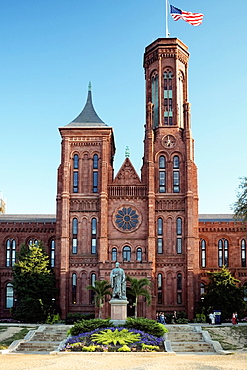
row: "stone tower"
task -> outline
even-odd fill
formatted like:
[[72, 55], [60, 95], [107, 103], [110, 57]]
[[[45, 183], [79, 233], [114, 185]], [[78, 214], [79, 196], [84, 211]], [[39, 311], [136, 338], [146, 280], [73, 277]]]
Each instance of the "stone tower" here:
[[147, 234], [149, 258], [155, 267], [153, 273], [153, 278], [156, 282], [157, 309], [166, 311], [179, 310], [187, 311], [190, 318], [193, 318], [194, 304], [198, 299], [194, 294], [199, 290], [197, 278], [198, 270], [198, 208], [197, 171], [194, 161], [194, 152], [193, 141], [190, 124], [190, 106], [188, 102], [188, 65], [189, 53], [186, 45], [177, 38], [167, 38], [156, 40], [145, 49], [144, 64], [146, 83], [146, 117], [143, 164], [142, 171], [142, 181], [147, 184], [147, 203], [148, 227]]
[[56, 265], [59, 270], [60, 278], [59, 286], [61, 311], [63, 318], [67, 312], [87, 312], [88, 308], [92, 309], [89, 294], [85, 286], [92, 284], [98, 274], [98, 262], [107, 259], [107, 217], [101, 218], [100, 214], [106, 215], [108, 211], [107, 198], [107, 187], [109, 179], [112, 180], [113, 174], [113, 159], [115, 151], [113, 129], [105, 124], [99, 117], [95, 111], [92, 102], [91, 86], [89, 85], [87, 102], [81, 113], [68, 125], [59, 129], [62, 139], [62, 145], [61, 164], [58, 170], [57, 209], [57, 223], [56, 227], [58, 259]]

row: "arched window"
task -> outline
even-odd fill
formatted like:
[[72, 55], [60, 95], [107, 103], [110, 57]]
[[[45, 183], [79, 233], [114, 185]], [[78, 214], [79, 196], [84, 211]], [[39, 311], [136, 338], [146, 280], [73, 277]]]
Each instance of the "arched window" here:
[[241, 241], [241, 265], [242, 267], [246, 267], [246, 241], [247, 240], [243, 239]]
[[72, 273], [72, 304], [76, 304], [77, 302], [77, 277], [76, 273]]
[[182, 220], [179, 216], [176, 220], [176, 248], [177, 254], [182, 254]]
[[200, 285], [200, 294], [202, 297], [205, 293], [205, 284], [201, 282]]
[[158, 298], [158, 304], [163, 304], [163, 280], [162, 275], [160, 272], [157, 276], [157, 282]]
[[123, 251], [123, 261], [128, 261], [128, 263], [131, 259], [131, 248], [128, 246], [124, 246]]
[[158, 113], [158, 76], [156, 72], [151, 78], [151, 91], [153, 107], [153, 124], [154, 128], [157, 127], [158, 127], [159, 114]]
[[200, 242], [200, 253], [201, 267], [204, 268], [206, 267], [206, 242], [203, 238]]
[[218, 265], [219, 267], [223, 267], [223, 265], [226, 267], [228, 267], [228, 256], [229, 252], [228, 247], [228, 240], [224, 238], [223, 238], [218, 241]]
[[163, 252], [163, 220], [162, 218], [158, 218], [157, 225], [157, 252], [158, 254], [162, 254]]
[[166, 166], [166, 160], [164, 156], [160, 156], [159, 159], [159, 192], [161, 193], [165, 193], [166, 191], [166, 170], [165, 172]]
[[77, 218], [73, 218], [72, 223], [72, 252], [73, 254], [77, 254], [78, 250], [78, 222]]
[[180, 304], [182, 303], [182, 275], [183, 274], [179, 273], [177, 275], [177, 303]]
[[5, 300], [5, 305], [6, 309], [12, 308], [14, 305], [14, 295], [13, 284], [11, 283], [7, 283], [6, 287]]
[[75, 154], [73, 158], [73, 193], [78, 193], [79, 179], [78, 171], [79, 165], [79, 158], [78, 154]]
[[113, 247], [115, 248], [112, 248], [111, 255], [111, 260], [114, 262], [118, 261], [117, 260], [117, 248]]
[[173, 99], [172, 84], [172, 80], [173, 76], [171, 71], [170, 69], [166, 69], [164, 73], [164, 125], [173, 125]]
[[136, 261], [141, 262], [142, 262], [142, 248], [138, 247], [136, 251]]
[[179, 171], [180, 165], [179, 158], [178, 156], [174, 156], [173, 161], [173, 192], [175, 193], [179, 193], [180, 191], [180, 169]]
[[98, 156], [96, 153], [93, 157], [93, 193], [97, 193], [98, 191]]
[[56, 267], [55, 266], [55, 241], [53, 238], [50, 243], [50, 263], [52, 268]]
[[[95, 292], [92, 290], [90, 290], [90, 304], [95, 304]], [[96, 279], [96, 274], [94, 273], [92, 273], [91, 276], [91, 284], [94, 288]]]
[[184, 128], [184, 122], [183, 115], [184, 117], [183, 108], [184, 100], [183, 85], [184, 77], [182, 72], [180, 71], [179, 70], [178, 79], [178, 118], [179, 126], [180, 128]]
[[28, 242], [29, 247], [30, 246], [34, 245], [38, 245], [38, 240], [34, 238], [30, 238]]
[[16, 243], [15, 239], [8, 239], [6, 242], [6, 267], [13, 267], [16, 261]]
[[96, 254], [97, 252], [97, 222], [96, 218], [92, 218], [91, 225], [91, 252], [92, 254]]

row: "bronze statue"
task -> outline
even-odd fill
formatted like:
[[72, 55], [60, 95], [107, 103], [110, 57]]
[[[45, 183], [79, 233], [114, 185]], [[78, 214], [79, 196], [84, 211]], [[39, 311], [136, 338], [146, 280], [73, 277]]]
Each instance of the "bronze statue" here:
[[116, 267], [111, 271], [110, 275], [110, 279], [112, 290], [112, 298], [118, 299], [125, 300], [127, 299], [126, 294], [126, 278], [125, 273], [123, 269], [119, 267], [119, 263], [117, 261], [116, 263]]

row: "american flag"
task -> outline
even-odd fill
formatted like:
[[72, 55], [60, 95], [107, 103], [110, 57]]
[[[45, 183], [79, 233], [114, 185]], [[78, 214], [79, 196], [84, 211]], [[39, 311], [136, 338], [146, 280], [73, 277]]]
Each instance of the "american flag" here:
[[180, 19], [184, 20], [185, 21], [194, 26], [197, 26], [201, 24], [203, 19], [204, 14], [200, 13], [195, 13], [184, 11], [175, 7], [171, 5], [170, 6], [170, 13], [174, 20], [177, 21]]

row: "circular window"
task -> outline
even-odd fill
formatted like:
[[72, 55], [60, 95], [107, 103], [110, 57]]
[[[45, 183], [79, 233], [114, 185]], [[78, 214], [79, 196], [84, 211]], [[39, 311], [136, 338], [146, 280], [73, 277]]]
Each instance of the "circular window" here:
[[124, 231], [132, 231], [138, 227], [139, 227], [140, 223], [140, 215], [136, 212], [138, 211], [132, 208], [134, 207], [126, 207], [124, 206], [116, 211], [115, 213], [114, 220], [114, 224], [120, 229]]

